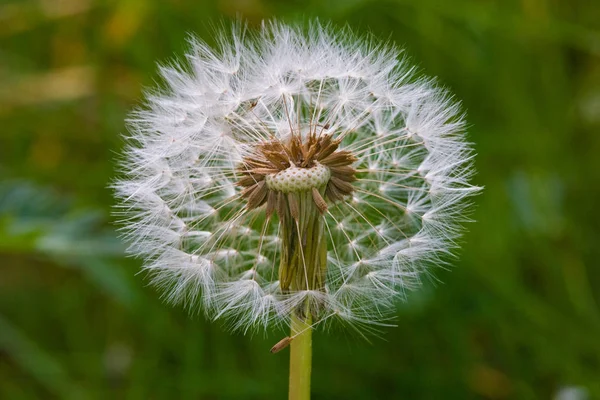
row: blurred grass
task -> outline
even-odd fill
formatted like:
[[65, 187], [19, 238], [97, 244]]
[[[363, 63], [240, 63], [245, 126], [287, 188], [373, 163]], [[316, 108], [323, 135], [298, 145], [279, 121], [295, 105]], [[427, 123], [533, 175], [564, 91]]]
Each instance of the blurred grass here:
[[600, 399], [600, 249], [600, 216], [596, 208], [600, 198], [600, 3], [591, 1], [514, 0], [326, 1], [223, 0], [214, 2], [119, 0], [12, 0], [0, 4], [0, 189], [0, 399], [68, 398], [154, 398], [285, 398], [288, 363], [284, 353], [270, 355], [267, 349], [280, 338], [280, 333], [252, 338], [226, 333], [218, 326], [161, 303], [154, 289], [146, 287], [135, 261], [124, 258], [109, 217], [112, 200], [107, 184], [115, 173], [114, 160], [119, 152], [126, 113], [139, 102], [143, 88], [155, 85], [157, 62], [182, 57], [190, 31], [210, 42], [211, 25], [241, 15], [254, 25], [273, 15], [294, 22], [317, 16], [400, 43], [425, 74], [436, 76], [461, 99], [469, 114], [470, 136], [477, 149], [477, 183], [485, 186], [456, 268], [451, 272], [439, 270], [436, 275], [444, 284], [429, 284], [400, 307], [397, 324], [371, 345], [338, 332], [315, 338], [314, 398], [503, 399]]

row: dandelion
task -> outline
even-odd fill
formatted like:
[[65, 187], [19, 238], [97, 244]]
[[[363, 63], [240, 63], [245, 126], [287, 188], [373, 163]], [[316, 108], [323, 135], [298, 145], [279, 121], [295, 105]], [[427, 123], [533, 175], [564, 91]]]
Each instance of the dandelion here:
[[212, 319], [224, 319], [232, 329], [245, 331], [277, 325], [291, 326], [291, 334], [275, 346], [273, 352], [291, 344], [291, 397], [309, 397], [311, 330], [337, 320], [361, 333], [388, 322], [397, 300], [419, 285], [429, 266], [443, 264], [456, 245], [469, 197], [479, 189], [470, 184], [473, 152], [463, 136], [464, 124], [458, 105], [430, 79], [418, 78], [396, 47], [356, 36], [348, 30], [338, 32], [314, 22], [306, 30], [271, 21], [256, 34], [236, 24], [231, 33], [218, 36], [218, 49], [192, 39], [187, 64], [161, 67], [166, 88], [148, 96], [147, 106], [135, 112], [130, 121], [130, 137], [122, 165], [123, 177], [114, 185], [125, 217], [124, 225], [132, 253], [144, 258], [144, 267], [169, 302], [182, 303], [193, 310], [202, 309]]

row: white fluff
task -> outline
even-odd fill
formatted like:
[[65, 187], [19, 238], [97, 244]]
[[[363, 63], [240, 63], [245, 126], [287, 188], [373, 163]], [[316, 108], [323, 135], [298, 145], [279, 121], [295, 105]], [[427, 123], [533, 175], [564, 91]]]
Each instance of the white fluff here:
[[[356, 327], [385, 322], [394, 310], [394, 301], [419, 285], [421, 276], [433, 265], [443, 263], [454, 247], [469, 199], [479, 188], [470, 185], [473, 153], [463, 134], [464, 125], [459, 106], [429, 79], [417, 78], [397, 47], [358, 37], [347, 30], [338, 32], [315, 22], [305, 30], [270, 21], [256, 34], [238, 25], [218, 38], [217, 50], [193, 39], [186, 65], [163, 66], [160, 71], [167, 87], [148, 96], [147, 106], [131, 114], [129, 139], [122, 163], [122, 176], [115, 184], [125, 231], [132, 253], [141, 257], [155, 284], [163, 288], [168, 301], [182, 302], [192, 309], [203, 308], [211, 318], [226, 318], [233, 330], [287, 324], [292, 310], [304, 301], [319, 302], [327, 322], [337, 319]], [[325, 292], [305, 291], [283, 294], [278, 287], [279, 244], [277, 223], [264, 224], [264, 210], [247, 211], [235, 184], [239, 162], [252, 146], [272, 134], [281, 138], [288, 134], [290, 124], [307, 124], [311, 121], [344, 138], [340, 149], [352, 150], [359, 160], [353, 165], [358, 171], [355, 194], [344, 203], [331, 204], [325, 216], [329, 263]]]

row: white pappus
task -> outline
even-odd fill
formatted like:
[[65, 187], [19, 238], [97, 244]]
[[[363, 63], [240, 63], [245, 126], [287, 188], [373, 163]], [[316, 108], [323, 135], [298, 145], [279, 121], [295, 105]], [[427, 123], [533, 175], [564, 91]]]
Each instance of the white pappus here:
[[124, 230], [132, 254], [142, 257], [153, 282], [162, 288], [167, 300], [205, 311], [211, 318], [225, 318], [233, 330], [289, 324], [291, 314], [310, 315], [314, 324], [338, 320], [360, 329], [385, 322], [394, 311], [395, 301], [420, 284], [420, 278], [433, 265], [445, 263], [461, 230], [470, 196], [480, 189], [470, 184], [473, 153], [464, 136], [464, 123], [459, 106], [430, 79], [418, 78], [399, 49], [371, 38], [360, 38], [347, 29], [336, 31], [315, 21], [305, 29], [274, 22], [265, 23], [257, 33], [237, 24], [227, 33], [219, 34], [217, 49], [194, 39], [185, 64], [161, 67], [165, 88], [148, 95], [146, 105], [133, 113], [129, 121], [130, 136], [121, 161], [121, 177], [114, 183]]

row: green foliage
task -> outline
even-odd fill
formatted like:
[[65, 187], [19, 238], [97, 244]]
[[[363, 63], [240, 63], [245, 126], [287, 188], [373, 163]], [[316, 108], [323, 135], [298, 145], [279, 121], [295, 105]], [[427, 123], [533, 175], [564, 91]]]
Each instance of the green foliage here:
[[115, 173], [114, 162], [121, 147], [126, 113], [138, 103], [144, 86], [151, 86], [157, 76], [155, 63], [181, 57], [190, 31], [209, 41], [211, 26], [242, 14], [252, 25], [272, 16], [295, 22], [314, 17], [348, 25], [401, 44], [425, 74], [436, 76], [462, 100], [470, 123], [470, 137], [478, 151], [476, 183], [484, 186], [456, 268], [436, 271], [434, 279], [399, 308], [397, 328], [386, 330], [370, 344], [341, 332], [314, 336], [313, 398], [502, 399], [554, 398], [563, 387], [580, 387], [581, 398], [600, 398], [600, 268], [600, 217], [597, 211], [600, 176], [600, 38], [598, 2], [434, 0], [358, 0], [171, 2], [73, 0], [36, 2], [26, 0], [0, 4], [0, 162], [0, 350], [0, 399], [64, 398], [285, 398], [287, 381], [286, 351], [271, 356], [269, 349], [284, 333], [252, 338], [226, 333], [221, 327], [162, 303], [155, 290], [146, 287], [135, 260], [126, 259], [109, 214], [113, 200], [107, 186]]

